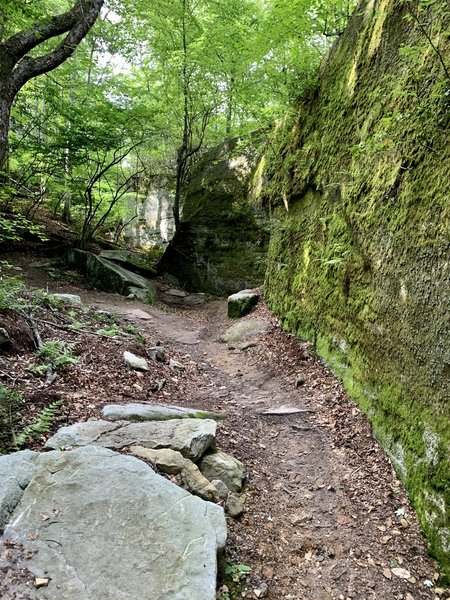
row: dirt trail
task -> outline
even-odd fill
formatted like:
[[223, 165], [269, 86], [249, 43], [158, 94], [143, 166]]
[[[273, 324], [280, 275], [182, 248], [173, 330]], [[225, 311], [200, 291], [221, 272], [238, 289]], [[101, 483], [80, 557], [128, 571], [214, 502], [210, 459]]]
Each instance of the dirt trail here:
[[[218, 436], [219, 445], [242, 460], [247, 467], [246, 513], [240, 522], [230, 522], [230, 546], [238, 561], [251, 565], [254, 571], [240, 597], [255, 598], [268, 586], [267, 599], [389, 599], [448, 598], [450, 594], [434, 586], [438, 567], [426, 555], [425, 542], [408, 501], [386, 458], [372, 438], [370, 428], [356, 406], [345, 396], [340, 385], [323, 365], [309, 354], [304, 344], [275, 327], [259, 338], [257, 347], [236, 354], [217, 338], [229, 325], [225, 302], [212, 302], [203, 307], [170, 314], [140, 305], [138, 309], [148, 311], [153, 320], [138, 321], [125, 301], [104, 304], [160, 337], [161, 342], [175, 347], [204, 369], [204, 381], [186, 401], [190, 405], [223, 410], [229, 415]], [[310, 411], [295, 415], [271, 416], [261, 414], [266, 408], [291, 405]], [[306, 384], [294, 389], [295, 372], [301, 372]], [[263, 315], [270, 318], [268, 311], [260, 309]]]
[[[341, 385], [309, 351], [307, 345], [280, 330], [274, 318], [264, 306], [258, 307], [255, 314], [272, 322], [268, 332], [256, 338], [257, 345], [237, 353], [217, 338], [231, 324], [226, 315], [226, 303], [218, 300], [192, 309], [154, 308], [114, 295], [87, 291], [74, 285], [52, 283], [49, 290], [79, 293], [85, 303], [116, 313], [139, 328], [148, 339], [158, 340], [187, 364], [186, 372], [179, 376], [181, 395], [147, 396], [157, 402], [173, 403], [225, 412], [229, 417], [219, 426], [218, 445], [244, 462], [247, 470], [247, 482], [244, 492], [246, 511], [239, 521], [229, 520], [228, 561], [250, 565], [253, 570], [238, 597], [248, 598], [338, 600], [387, 600], [450, 599], [450, 591], [439, 587], [437, 564], [426, 555], [426, 543], [403, 489], [393, 473], [390, 464], [372, 437], [370, 428], [364, 417], [343, 391]], [[271, 416], [262, 414], [264, 410], [283, 405], [292, 405], [308, 411], [293, 415]], [[28, 271], [28, 284], [46, 287], [38, 272]], [[146, 378], [129, 384], [129, 372], [125, 384], [136, 386], [145, 397]], [[82, 415], [87, 418], [96, 414], [97, 408], [91, 403]], [[88, 381], [89, 396], [103, 392], [98, 383], [96, 388]], [[297, 389], [293, 384], [299, 373], [306, 382]], [[97, 375], [102, 383], [111, 375], [99, 376], [102, 367], [97, 367]], [[125, 394], [122, 401], [140, 401]], [[115, 394], [105, 389], [104, 395], [109, 399]], [[117, 362], [123, 351], [117, 346]], [[120, 375], [118, 363], [112, 367]]]

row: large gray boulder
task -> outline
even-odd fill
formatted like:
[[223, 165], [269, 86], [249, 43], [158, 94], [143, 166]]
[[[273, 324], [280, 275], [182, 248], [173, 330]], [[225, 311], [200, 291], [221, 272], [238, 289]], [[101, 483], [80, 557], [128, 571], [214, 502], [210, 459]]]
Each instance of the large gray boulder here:
[[148, 371], [149, 369], [148, 363], [145, 358], [136, 355], [126, 350], [123, 355], [124, 361], [129, 368], [133, 370], [144, 371]]
[[156, 286], [149, 280], [126, 269], [119, 265], [107, 259], [89, 252], [76, 249], [72, 249], [68, 255], [68, 262], [83, 273], [88, 281], [98, 289], [108, 292], [118, 293], [127, 296], [135, 290], [139, 290], [143, 300], [151, 305], [155, 300], [157, 292]]
[[202, 410], [198, 409], [158, 404], [150, 404], [130, 403], [125, 405], [112, 404], [104, 406], [101, 412], [102, 418], [112, 421], [122, 420], [137, 421], [160, 421], [171, 419], [185, 419], [189, 418], [223, 420], [227, 415]]
[[[214, 600], [217, 570], [217, 551], [225, 545], [226, 527], [222, 508], [192, 495], [158, 475], [143, 461], [102, 448], [89, 446], [68, 452], [58, 451], [36, 455], [32, 461], [34, 473], [30, 479], [30, 457], [21, 453], [15, 464], [28, 480], [0, 539], [23, 544], [29, 558], [23, 565], [37, 578], [42, 578], [47, 584], [35, 592], [37, 598], [44, 600], [186, 600], [200, 597], [204, 600]], [[15, 493], [16, 480], [10, 476], [0, 491], [0, 502]], [[10, 469], [9, 457], [0, 457], [0, 472]]]
[[5, 526], [8, 523], [10, 516], [19, 502], [24, 490], [36, 472], [35, 461], [39, 454], [26, 450], [13, 454], [0, 457], [0, 533], [2, 533]]
[[216, 429], [216, 422], [210, 419], [184, 419], [153, 422], [129, 422], [123, 421], [113, 422], [98, 420], [84, 422], [60, 428], [45, 444], [46, 449], [63, 449], [91, 445], [101, 446], [112, 449], [119, 449], [132, 445], [138, 445], [150, 448], [170, 448], [179, 452], [184, 456], [194, 461], [199, 460], [215, 439]]

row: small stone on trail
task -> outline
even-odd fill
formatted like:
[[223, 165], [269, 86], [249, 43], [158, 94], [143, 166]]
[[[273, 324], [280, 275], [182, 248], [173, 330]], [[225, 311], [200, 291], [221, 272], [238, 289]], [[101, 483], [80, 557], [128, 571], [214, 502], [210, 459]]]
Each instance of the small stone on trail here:
[[[147, 312], [140, 309], [132, 309], [129, 311], [127, 311], [127, 315], [129, 315], [135, 318], [142, 320], [153, 320], [153, 317], [148, 313]], [[129, 294], [133, 296], [135, 295], [133, 294]]]
[[50, 580], [48, 579], [50, 578], [39, 578], [39, 577], [35, 579], [35, 588], [39, 589], [39, 588], [48, 586]]
[[182, 363], [174, 359], [170, 359], [169, 363], [169, 367], [175, 370], [182, 371], [183, 371], [187, 368]]
[[306, 380], [304, 376], [302, 375], [297, 375], [295, 380], [294, 385], [295, 389], [296, 389], [302, 386], [306, 383]]
[[228, 347], [229, 350], [234, 350], [240, 352], [252, 347], [256, 347], [257, 345], [258, 344], [254, 341], [247, 341], [243, 342], [238, 342], [229, 344]]
[[229, 516], [233, 518], [239, 518], [243, 514], [244, 510], [244, 505], [242, 501], [236, 496], [232, 494], [229, 494], [225, 503], [225, 509]]
[[251, 312], [253, 308], [257, 303], [259, 299], [259, 294], [251, 290], [243, 290], [228, 297], [228, 317], [236, 319], [244, 316]]
[[148, 459], [161, 471], [168, 474], [176, 474], [180, 473], [183, 483], [189, 491], [205, 500], [213, 502], [218, 502], [219, 496], [217, 489], [201, 473], [197, 466], [190, 460], [183, 457], [181, 453], [170, 449], [151, 449], [138, 446], [131, 446], [130, 451], [136, 456]]
[[266, 595], [268, 591], [268, 585], [265, 583], [261, 583], [258, 588], [253, 589], [253, 593], [256, 598], [264, 598]]
[[0, 346], [5, 346], [9, 345], [10, 341], [11, 341], [10, 336], [8, 332], [5, 328], [1, 327], [0, 330]]
[[171, 304], [182, 304], [184, 300], [188, 295], [185, 291], [178, 289], [173, 288], [168, 290], [161, 293], [161, 297], [166, 303]]
[[396, 567], [391, 569], [392, 573], [397, 577], [401, 579], [409, 579], [411, 576], [410, 572], [406, 569], [400, 567]]
[[147, 354], [150, 359], [157, 362], [166, 362], [167, 357], [166, 356], [166, 351], [164, 347], [160, 346], [155, 346], [147, 349]]
[[183, 298], [189, 295], [183, 290], [173, 288], [171, 289], [170, 289], [166, 292], [165, 293], [171, 296], [174, 296]]
[[149, 369], [147, 361], [142, 357], [137, 356], [132, 353], [128, 351], [124, 351], [123, 357], [125, 362], [131, 369], [135, 370], [148, 371]]

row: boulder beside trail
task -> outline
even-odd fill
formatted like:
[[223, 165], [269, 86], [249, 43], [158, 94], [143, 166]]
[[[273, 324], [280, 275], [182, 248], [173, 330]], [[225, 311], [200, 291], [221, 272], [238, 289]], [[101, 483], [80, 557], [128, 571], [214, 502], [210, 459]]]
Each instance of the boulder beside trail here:
[[264, 319], [254, 318], [236, 322], [219, 337], [219, 342], [229, 343], [233, 343], [242, 341], [250, 337], [265, 333], [270, 328], [270, 323]]
[[149, 369], [148, 363], [145, 358], [136, 355], [126, 350], [123, 355], [124, 361], [125, 363], [130, 369], [135, 370], [144, 371], [148, 371]]
[[241, 318], [251, 312], [258, 302], [259, 298], [259, 294], [251, 290], [243, 290], [228, 297], [228, 317], [235, 319]]
[[90, 283], [100, 290], [113, 293], [118, 293], [126, 296], [134, 292], [136, 296], [136, 289], [144, 302], [151, 304], [156, 300], [157, 290], [155, 284], [145, 278], [130, 271], [107, 259], [87, 251], [77, 249], [73, 249], [69, 252], [67, 260], [70, 264], [82, 272]]
[[63, 449], [91, 445], [100, 446], [112, 449], [119, 449], [132, 445], [138, 445], [150, 448], [170, 448], [178, 451], [184, 456], [194, 461], [199, 460], [215, 439], [216, 429], [216, 421], [209, 419], [176, 419], [178, 420], [135, 422], [120, 421], [112, 422], [101, 420], [95, 420], [79, 423], [61, 428], [45, 444], [45, 449]]
[[30, 571], [37, 582], [46, 582], [38, 590], [32, 591], [24, 584], [22, 589], [16, 589], [17, 597], [35, 597], [41, 600], [108, 600], [121, 598], [129, 600], [184, 600], [200, 597], [204, 600], [214, 600], [216, 596], [217, 551], [225, 546], [226, 524], [222, 508], [192, 495], [157, 474], [143, 461], [95, 446], [89, 446], [65, 452], [57, 451], [40, 454], [29, 452], [16, 454], [14, 459], [0, 456], [0, 506], [13, 499], [0, 543], [23, 544], [24, 556], [14, 568]]

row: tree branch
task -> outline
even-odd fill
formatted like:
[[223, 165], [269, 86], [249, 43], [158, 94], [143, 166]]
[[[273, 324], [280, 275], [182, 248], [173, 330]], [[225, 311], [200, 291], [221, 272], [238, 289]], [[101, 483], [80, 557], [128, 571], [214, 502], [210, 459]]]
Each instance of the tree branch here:
[[[35, 25], [28, 31], [17, 34], [8, 40], [5, 44], [9, 44], [13, 38], [24, 36], [20, 50], [15, 52], [15, 63], [20, 60], [11, 75], [12, 90], [16, 93], [30, 79], [53, 70], [70, 57], [94, 24], [105, 0], [79, 0], [72, 10], [57, 17], [53, 17], [48, 24]], [[70, 32], [59, 45], [47, 54], [38, 57], [24, 56], [27, 51], [35, 47], [47, 39], [60, 35], [66, 31]], [[41, 33], [44, 37], [37, 39]]]

